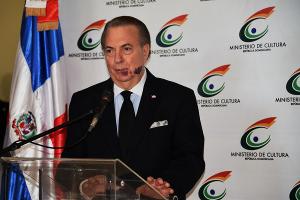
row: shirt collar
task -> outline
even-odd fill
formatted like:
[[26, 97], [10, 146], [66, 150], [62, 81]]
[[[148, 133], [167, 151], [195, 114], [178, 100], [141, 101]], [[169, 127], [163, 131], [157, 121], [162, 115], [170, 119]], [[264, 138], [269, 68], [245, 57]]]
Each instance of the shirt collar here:
[[[143, 89], [146, 81], [147, 75], [147, 71], [145, 70], [143, 75], [141, 79], [138, 83], [138, 84], [134, 86], [131, 90], [128, 90], [135, 94], [139, 96], [142, 96]], [[125, 90], [121, 88], [114, 83], [113, 90], [114, 88], [114, 97], [118, 96], [122, 91], [123, 91]]]

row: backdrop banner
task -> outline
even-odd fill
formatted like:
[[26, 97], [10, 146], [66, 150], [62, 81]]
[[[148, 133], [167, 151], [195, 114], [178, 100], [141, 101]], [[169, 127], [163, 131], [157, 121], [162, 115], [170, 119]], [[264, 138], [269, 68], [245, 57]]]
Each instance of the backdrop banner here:
[[60, 0], [60, 18], [65, 50], [65, 63], [67, 68], [68, 92], [68, 102], [72, 93], [109, 78], [100, 44], [100, 37], [106, 22], [117, 16], [130, 15], [138, 18], [146, 24], [150, 31], [152, 41], [151, 56], [147, 66], [154, 75], [179, 83], [193, 89], [196, 95], [205, 138], [205, 159], [207, 166], [202, 178], [190, 193], [188, 199], [193, 200], [228, 199], [233, 200], [300, 199], [300, 148], [298, 147], [300, 139], [300, 125], [299, 121], [300, 111], [300, 28], [299, 24], [300, 14], [300, 0], [278, 0], [261, 1], [257, 0], [102, 0]]

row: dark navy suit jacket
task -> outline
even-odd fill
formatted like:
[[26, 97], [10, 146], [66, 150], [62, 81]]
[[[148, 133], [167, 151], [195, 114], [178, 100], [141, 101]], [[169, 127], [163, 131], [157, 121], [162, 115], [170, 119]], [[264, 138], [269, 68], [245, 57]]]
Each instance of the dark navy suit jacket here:
[[[135, 126], [130, 140], [131, 144], [129, 148], [125, 150], [120, 148], [117, 132], [114, 105], [113, 101], [106, 107], [102, 118], [93, 131], [86, 139], [74, 148], [64, 150], [62, 157], [77, 158], [101, 158], [106, 159], [119, 158], [144, 178], [151, 176], [156, 178], [161, 177], [170, 183], [175, 192], [181, 199], [185, 199], [185, 195], [195, 184], [201, 176], [205, 168], [205, 164], [203, 156], [204, 138], [200, 121], [197, 103], [194, 93], [191, 89], [169, 81], [154, 77], [147, 69], [147, 76], [141, 100], [136, 117]], [[102, 92], [107, 89], [113, 91], [113, 83], [111, 79], [105, 81], [78, 92], [73, 95], [70, 105], [69, 115], [71, 120], [81, 115], [98, 106]], [[86, 119], [72, 126], [68, 129], [68, 133], [66, 145], [72, 144], [81, 138], [86, 133], [91, 119]], [[160, 125], [156, 122], [162, 122]]]

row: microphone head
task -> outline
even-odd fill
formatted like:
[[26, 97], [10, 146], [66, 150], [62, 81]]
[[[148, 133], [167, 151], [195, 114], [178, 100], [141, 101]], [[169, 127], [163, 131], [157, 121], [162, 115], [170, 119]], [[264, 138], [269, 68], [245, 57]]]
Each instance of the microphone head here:
[[109, 90], [106, 89], [102, 92], [101, 99], [100, 98], [101, 102], [108, 103], [110, 103], [112, 101], [113, 97], [113, 93]]
[[134, 74], [138, 74], [137, 75], [141, 73], [144, 67], [143, 65], [141, 66], [140, 66], [134, 69]]
[[112, 101], [113, 97], [113, 92], [109, 91], [111, 90], [105, 89], [105, 91], [104, 89], [100, 98], [99, 104], [93, 109], [92, 108], [91, 113], [98, 114], [102, 114], [102, 113], [108, 104]]

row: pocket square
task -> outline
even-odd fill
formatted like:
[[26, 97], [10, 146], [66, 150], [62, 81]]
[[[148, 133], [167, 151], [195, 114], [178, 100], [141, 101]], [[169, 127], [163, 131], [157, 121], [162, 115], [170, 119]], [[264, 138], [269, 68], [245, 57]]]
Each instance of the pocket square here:
[[153, 122], [151, 126], [150, 125], [150, 129], [159, 127], [166, 126], [168, 125], [168, 121], [166, 120], [161, 120], [163, 121], [159, 121]]

